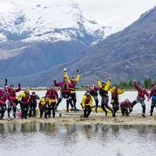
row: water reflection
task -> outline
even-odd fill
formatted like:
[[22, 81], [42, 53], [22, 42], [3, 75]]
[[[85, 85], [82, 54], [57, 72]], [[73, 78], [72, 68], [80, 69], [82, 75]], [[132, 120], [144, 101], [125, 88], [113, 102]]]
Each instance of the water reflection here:
[[[67, 124], [63, 125], [60, 125], [56, 123], [40, 122], [22, 123], [13, 123], [9, 122], [11, 123], [0, 124], [0, 154], [9, 156], [13, 153], [18, 156], [22, 149], [25, 156], [30, 155], [30, 150], [32, 155], [37, 156], [44, 155], [46, 152], [46, 155], [49, 156], [47, 153], [53, 151], [55, 155], [82, 155], [92, 155], [96, 156], [101, 155], [106, 152], [108, 156], [122, 155], [134, 156], [139, 154], [146, 155], [155, 155], [156, 153], [154, 148], [156, 143], [156, 126], [132, 126], [126, 125], [122, 126], [116, 125], [102, 125], [98, 124], [94, 125], [88, 124], [90, 125], [71, 125]], [[17, 150], [20, 144], [20, 152]], [[40, 148], [44, 146], [45, 150]], [[39, 151], [36, 154], [36, 149]], [[13, 150], [7, 150], [8, 148]], [[111, 148], [113, 144], [113, 149]]]
[[73, 125], [67, 124], [63, 125], [59, 125], [56, 123], [50, 123], [38, 122], [34, 122], [28, 123], [30, 122], [22, 123], [18, 122], [20, 123], [8, 123], [0, 124], [0, 134], [3, 134], [7, 132], [10, 133], [19, 133], [17, 132], [26, 133], [41, 132], [53, 135], [61, 134], [65, 135], [69, 137], [74, 136], [76, 137], [78, 134], [80, 132], [89, 139], [98, 135], [99, 133], [100, 135], [100, 137], [106, 137], [109, 132], [113, 134], [114, 135], [118, 135], [120, 132], [120, 130], [127, 131], [132, 130], [130, 129], [137, 131], [138, 134], [140, 135], [144, 135], [149, 133], [153, 133], [156, 134], [156, 126], [137, 125], [125, 125], [121, 126], [117, 125], [98, 125], [100, 124], [92, 125]]

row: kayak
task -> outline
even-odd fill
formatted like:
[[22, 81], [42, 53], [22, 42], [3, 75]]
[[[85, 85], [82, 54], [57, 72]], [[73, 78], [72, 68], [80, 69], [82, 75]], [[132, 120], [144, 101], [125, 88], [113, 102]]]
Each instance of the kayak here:
[[[97, 112], [101, 113], [104, 112], [102, 108], [101, 107], [97, 109]], [[107, 109], [106, 109], [108, 113], [111, 113], [111, 111]], [[92, 111], [95, 112], [96, 112], [94, 107], [93, 109], [92, 107]]]
[[[73, 114], [71, 113], [75, 114], [73, 113], [78, 114], [82, 114], [83, 110], [82, 109], [76, 112], [72, 111], [74, 110], [69, 110], [69, 112], [66, 112], [66, 109], [64, 109], [61, 111], [68, 113], [69, 114]], [[100, 106], [97, 110], [97, 112], [102, 113], [104, 112], [102, 108]], [[112, 112], [108, 109], [106, 109], [108, 113], [110, 113]], [[92, 111], [95, 112], [96, 112], [94, 107], [93, 109], [92, 107]]]

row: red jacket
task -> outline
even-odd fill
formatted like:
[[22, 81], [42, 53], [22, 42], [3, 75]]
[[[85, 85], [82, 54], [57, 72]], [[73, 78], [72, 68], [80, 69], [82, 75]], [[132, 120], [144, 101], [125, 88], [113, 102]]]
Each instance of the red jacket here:
[[30, 95], [29, 104], [33, 104], [36, 105], [37, 103], [37, 98], [39, 100], [40, 99], [38, 95], [32, 96], [34, 95]]
[[122, 102], [121, 101], [120, 106], [122, 108], [130, 108], [132, 104], [131, 102], [124, 102], [126, 101]]
[[14, 105], [13, 101], [10, 96], [9, 93], [4, 90], [0, 90], [0, 104], [2, 104], [6, 105], [6, 100], [10, 100], [8, 101], [12, 104], [10, 105]]
[[134, 86], [138, 92], [138, 97], [144, 99], [145, 99], [145, 94], [148, 98], [149, 96], [149, 94], [146, 89], [142, 89], [135, 83], [137, 82], [134, 82]]
[[11, 99], [14, 100], [16, 100], [16, 92], [18, 92], [22, 89], [20, 88], [11, 90], [13, 89], [9, 88], [8, 91], [9, 94]]
[[152, 89], [150, 93], [149, 98], [153, 97], [151, 98], [154, 100], [156, 100], [156, 89]]
[[59, 87], [61, 87], [61, 92], [66, 93], [70, 92], [69, 91], [69, 87], [70, 89], [72, 87], [71, 83], [66, 83], [66, 84], [63, 82], [57, 82], [59, 83], [55, 82], [54, 81], [54, 85], [57, 87], [61, 86]]
[[48, 95], [49, 99], [58, 99], [58, 94], [57, 90], [53, 89], [55, 90], [49, 89], [48, 89], [46, 93], [46, 95], [47, 97]]

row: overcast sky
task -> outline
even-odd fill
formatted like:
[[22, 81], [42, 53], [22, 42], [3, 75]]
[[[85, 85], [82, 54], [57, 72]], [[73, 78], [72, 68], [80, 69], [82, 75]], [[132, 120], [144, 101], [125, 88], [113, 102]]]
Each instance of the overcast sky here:
[[155, 6], [156, 6], [156, 0], [76, 0], [74, 1], [78, 2], [81, 7], [82, 8], [88, 12], [93, 17], [99, 22], [103, 23], [106, 21], [114, 21], [126, 18], [126, 17], [137, 18], [143, 13], [152, 8]]
[[[109, 21], [117, 21], [121, 19], [125, 19], [127, 17], [134, 18], [132, 19], [137, 18], [143, 13], [153, 7], [156, 6], [156, 0], [75, 0], [80, 6], [81, 8], [87, 12], [98, 22], [102, 24], [104, 24], [108, 22]], [[0, 0], [0, 4], [4, 3], [5, 2], [9, 0]], [[13, 1], [15, 0], [11, 0]]]

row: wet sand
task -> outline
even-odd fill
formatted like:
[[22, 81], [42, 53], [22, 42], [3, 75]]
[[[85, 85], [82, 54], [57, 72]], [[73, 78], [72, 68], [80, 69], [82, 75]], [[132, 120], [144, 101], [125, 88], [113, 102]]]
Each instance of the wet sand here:
[[151, 125], [156, 126], [156, 114], [151, 117], [148, 112], [146, 115], [146, 117], [142, 117], [141, 114], [135, 113], [130, 114], [130, 116], [129, 117], [125, 116], [123, 116], [119, 113], [117, 113], [117, 116], [113, 118], [110, 113], [106, 118], [104, 114], [105, 113], [93, 113], [88, 117], [90, 118], [83, 118], [83, 114], [77, 114], [71, 113], [73, 114], [68, 113], [64, 113], [60, 114], [63, 116], [59, 117], [59, 113], [58, 112], [56, 118], [52, 118], [52, 117], [47, 119], [38, 117], [34, 118], [32, 117], [27, 119], [15, 118], [17, 119], [11, 118], [12, 119], [5, 118], [2, 120], [0, 120], [0, 124], [11, 123], [30, 123], [34, 122], [45, 123], [54, 123], [62, 125], [67, 125], [65, 124], [74, 125], [72, 124], [79, 125], [91, 125], [95, 124], [110, 125], [145, 125], [149, 126]]

